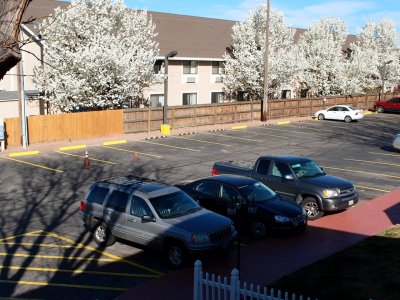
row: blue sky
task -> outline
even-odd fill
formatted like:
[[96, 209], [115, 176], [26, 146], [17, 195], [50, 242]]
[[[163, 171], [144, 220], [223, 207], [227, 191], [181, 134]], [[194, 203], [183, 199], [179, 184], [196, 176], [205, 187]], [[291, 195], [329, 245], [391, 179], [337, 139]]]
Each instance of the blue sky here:
[[[368, 20], [379, 21], [385, 18], [390, 18], [396, 21], [398, 31], [400, 32], [400, 0], [303, 0], [270, 0], [272, 7], [283, 12], [287, 20], [293, 27], [306, 28], [321, 17], [336, 17], [340, 18], [347, 23], [350, 33], [356, 33], [356, 28], [362, 27]], [[254, 10], [257, 5], [267, 1], [251, 0], [203, 0], [199, 1], [187, 0], [125, 0], [126, 5], [130, 8], [137, 9], [145, 9], [153, 11], [180, 14], [205, 17], [233, 20], [242, 20], [250, 10]]]

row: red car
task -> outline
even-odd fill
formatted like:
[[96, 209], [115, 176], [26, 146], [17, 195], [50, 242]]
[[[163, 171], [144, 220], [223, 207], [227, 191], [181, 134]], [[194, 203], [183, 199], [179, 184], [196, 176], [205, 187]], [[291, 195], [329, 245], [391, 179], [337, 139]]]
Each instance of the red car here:
[[378, 112], [380, 113], [392, 111], [390, 112], [399, 111], [400, 111], [400, 98], [392, 98], [387, 101], [378, 101], [374, 103], [374, 109]]

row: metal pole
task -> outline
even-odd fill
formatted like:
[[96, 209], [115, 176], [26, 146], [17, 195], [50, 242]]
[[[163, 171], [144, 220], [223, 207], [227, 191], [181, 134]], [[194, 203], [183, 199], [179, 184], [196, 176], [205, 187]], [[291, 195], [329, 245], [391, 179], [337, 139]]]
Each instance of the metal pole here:
[[388, 63], [384, 62], [382, 70], [382, 84], [381, 95], [381, 99], [379, 100], [384, 101], [385, 85], [386, 69], [386, 64]]
[[263, 99], [261, 105], [261, 121], [267, 121], [268, 101], [268, 91], [269, 87], [268, 86], [269, 58], [269, 34], [270, 12], [270, 0], [267, 0], [266, 19], [266, 32], [265, 34], [266, 36], [264, 54], [264, 92]]
[[24, 149], [26, 149], [28, 145], [28, 140], [27, 136], [28, 134], [27, 130], [26, 115], [26, 102], [24, 88], [24, 80], [23, 61], [21, 60], [18, 64], [17, 68], [18, 86], [18, 95], [19, 113], [21, 129], [21, 142]]
[[163, 115], [163, 124], [168, 124], [168, 120], [167, 116], [168, 110], [168, 56], [166, 56], [164, 60], [165, 77], [164, 80], [164, 96]]

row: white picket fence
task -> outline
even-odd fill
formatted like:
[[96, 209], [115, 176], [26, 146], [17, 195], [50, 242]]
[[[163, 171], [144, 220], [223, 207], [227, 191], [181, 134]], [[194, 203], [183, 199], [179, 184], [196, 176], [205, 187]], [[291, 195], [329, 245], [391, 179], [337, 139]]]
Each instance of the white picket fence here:
[[[216, 277], [213, 273], [211, 276], [207, 272], [203, 278], [202, 264], [200, 260], [195, 261], [194, 274], [194, 290], [193, 300], [241, 300], [239, 299], [248, 300], [300, 300], [304, 300], [303, 296], [297, 297], [294, 293], [289, 297], [288, 292], [283, 293], [279, 290], [275, 293], [274, 289], [261, 288], [259, 285], [255, 286], [252, 284], [248, 285], [245, 281], [242, 286], [239, 279], [239, 272], [235, 267], [231, 272], [230, 283], [227, 277], [221, 278], [220, 274]], [[308, 297], [305, 299], [309, 300], [312, 298]]]

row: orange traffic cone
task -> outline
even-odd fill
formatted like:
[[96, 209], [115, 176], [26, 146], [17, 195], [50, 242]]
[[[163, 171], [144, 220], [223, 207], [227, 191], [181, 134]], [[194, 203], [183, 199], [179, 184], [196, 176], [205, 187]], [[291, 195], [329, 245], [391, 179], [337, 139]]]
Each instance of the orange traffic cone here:
[[85, 155], [83, 167], [85, 169], [89, 169], [90, 167], [90, 162], [88, 154], [88, 152], [86, 149]]
[[134, 160], [138, 160], [138, 152], [135, 151], [134, 154]]

